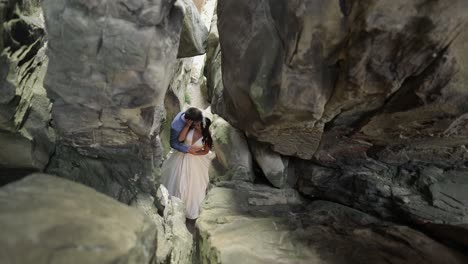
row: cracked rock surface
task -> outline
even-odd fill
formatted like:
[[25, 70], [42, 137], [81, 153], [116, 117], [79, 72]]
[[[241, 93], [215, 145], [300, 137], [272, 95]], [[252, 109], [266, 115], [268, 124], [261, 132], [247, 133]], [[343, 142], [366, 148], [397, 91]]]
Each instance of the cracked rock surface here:
[[65, 179], [43, 174], [35, 174], [14, 183], [5, 186], [0, 189], [0, 224], [1, 228], [0, 245], [0, 258], [3, 263], [71, 263], [94, 263], [98, 264], [115, 263], [132, 263], [137, 264], [150, 263], [155, 253], [157, 227], [153, 221], [143, 213], [134, 208], [129, 207], [105, 195], [101, 194], [90, 188]]
[[404, 219], [415, 223], [427, 221], [438, 223], [460, 224], [468, 222], [468, 185], [468, 129], [467, 48], [468, 2], [461, 0], [447, 2], [419, 0], [403, 1], [331, 1], [309, 0], [275, 1], [236, 1], [220, 0], [218, 6], [218, 26], [222, 57], [222, 66], [224, 87], [222, 91], [223, 107], [216, 103], [212, 109], [235, 127], [242, 130], [250, 139], [265, 143], [275, 152], [290, 158], [288, 167], [297, 174], [299, 192], [311, 197], [329, 199], [389, 219]]
[[124, 1], [44, 0], [43, 5], [49, 42], [48, 54], [50, 61], [45, 82], [48, 94], [54, 102], [52, 110], [53, 122], [58, 134], [56, 155], [52, 159], [48, 171], [86, 184], [127, 204], [138, 192], [155, 193], [155, 183], [162, 153], [159, 132], [164, 113], [164, 97], [175, 67], [183, 15], [181, 8], [170, 0], [156, 1], [142, 0]]

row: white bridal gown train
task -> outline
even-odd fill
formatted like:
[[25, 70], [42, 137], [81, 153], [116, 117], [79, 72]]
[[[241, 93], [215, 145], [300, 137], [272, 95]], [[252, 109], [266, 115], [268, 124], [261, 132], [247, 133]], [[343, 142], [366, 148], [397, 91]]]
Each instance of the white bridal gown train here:
[[[164, 163], [162, 167], [162, 183], [168, 190], [170, 195], [178, 197], [185, 203], [186, 209], [186, 217], [190, 219], [194, 219], [198, 218], [200, 208], [205, 196], [206, 191], [209, 181], [208, 171], [211, 160], [211, 154], [203, 155], [197, 155], [187, 154], [177, 151], [172, 150], [168, 158]], [[184, 144], [191, 146], [192, 144], [193, 130], [190, 130], [187, 134]], [[193, 145], [201, 147], [203, 146], [202, 139], [200, 137]]]

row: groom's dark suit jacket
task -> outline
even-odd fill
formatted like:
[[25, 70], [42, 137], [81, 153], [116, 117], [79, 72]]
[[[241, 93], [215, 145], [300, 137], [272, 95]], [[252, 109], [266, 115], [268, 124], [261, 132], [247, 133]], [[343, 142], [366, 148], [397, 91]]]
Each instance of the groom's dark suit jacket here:
[[185, 121], [183, 117], [184, 116], [184, 112], [179, 112], [174, 119], [171, 124], [170, 141], [170, 146], [175, 149], [181, 152], [186, 153], [188, 152], [189, 147], [183, 144], [183, 142], [179, 142], [178, 137], [185, 125]]

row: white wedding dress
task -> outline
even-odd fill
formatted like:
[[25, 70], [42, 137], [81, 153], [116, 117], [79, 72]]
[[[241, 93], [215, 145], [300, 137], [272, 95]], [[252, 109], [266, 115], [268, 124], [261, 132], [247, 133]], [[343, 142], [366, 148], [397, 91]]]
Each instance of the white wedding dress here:
[[[185, 203], [186, 209], [186, 217], [190, 219], [194, 219], [198, 218], [200, 207], [205, 197], [206, 191], [209, 181], [209, 177], [208, 172], [211, 159], [210, 153], [206, 155], [194, 155], [173, 150], [170, 151], [169, 158], [163, 163], [162, 170], [162, 178], [161, 182], [168, 190], [170, 195], [178, 197]], [[193, 130], [192, 128], [187, 134], [184, 144], [188, 145], [192, 145]], [[202, 138], [199, 138], [193, 145], [199, 147], [203, 147]]]

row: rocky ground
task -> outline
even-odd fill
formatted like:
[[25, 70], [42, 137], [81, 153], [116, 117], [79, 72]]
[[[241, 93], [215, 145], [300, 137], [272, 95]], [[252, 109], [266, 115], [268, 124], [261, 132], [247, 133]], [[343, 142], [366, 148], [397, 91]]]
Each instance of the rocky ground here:
[[313, 201], [302, 199], [299, 193], [292, 189], [276, 189], [271, 187], [241, 182], [224, 182], [210, 191], [203, 208], [202, 214], [197, 221], [197, 263], [334, 263], [467, 263], [468, 257], [432, 239], [423, 233], [406, 226], [384, 221], [349, 207], [335, 203], [321, 200]]

